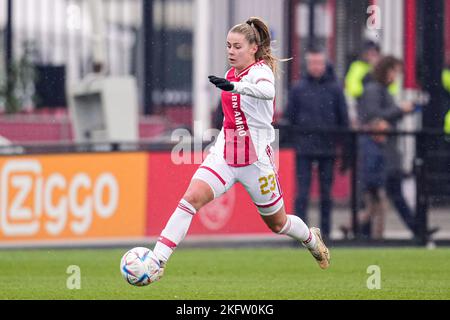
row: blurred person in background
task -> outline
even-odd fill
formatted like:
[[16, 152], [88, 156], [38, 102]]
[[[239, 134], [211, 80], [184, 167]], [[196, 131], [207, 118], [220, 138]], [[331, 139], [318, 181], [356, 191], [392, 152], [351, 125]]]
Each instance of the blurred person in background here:
[[357, 100], [362, 96], [364, 89], [364, 85], [365, 81], [367, 81], [366, 77], [373, 69], [373, 68], [381, 58], [381, 51], [379, 45], [372, 41], [365, 41], [360, 57], [351, 64], [345, 78], [345, 93], [349, 96]]
[[[359, 58], [353, 62], [351, 64], [345, 77], [345, 93], [349, 100], [349, 104], [354, 108], [350, 108], [351, 118], [353, 127], [358, 127], [358, 118], [357, 114], [358, 112], [357, 107], [363, 94], [365, 85], [372, 80], [372, 72], [375, 66], [380, 60], [382, 57], [380, 46], [376, 42], [369, 40], [365, 41]], [[400, 87], [398, 82], [393, 82], [388, 87], [388, 91], [394, 96], [398, 94]]]
[[[325, 53], [317, 48], [310, 48], [306, 55], [307, 72], [300, 82], [290, 90], [286, 116], [286, 121], [301, 130], [328, 131], [326, 130], [348, 129], [349, 125], [346, 101], [341, 87], [336, 80], [332, 66], [327, 63]], [[303, 221], [309, 221], [307, 216], [312, 170], [313, 166], [317, 165], [319, 174], [320, 194], [320, 208], [321, 218], [320, 223], [323, 236], [329, 237], [332, 225], [331, 220], [332, 201], [331, 194], [337, 150], [338, 135], [334, 133], [314, 133], [300, 134], [295, 137], [297, 153], [296, 157], [297, 169], [297, 184], [296, 213]], [[341, 169], [346, 170], [345, 165]]]
[[[354, 61], [350, 66], [345, 78], [345, 93], [349, 96], [357, 100], [363, 95], [365, 84], [372, 80], [372, 70], [382, 57], [380, 46], [376, 43], [370, 40], [369, 40], [364, 43], [360, 58]], [[388, 87], [389, 94], [397, 95], [400, 89], [398, 82], [393, 82]]]
[[[403, 221], [414, 234], [416, 233], [414, 214], [407, 204], [402, 192], [401, 184], [403, 176], [400, 153], [397, 147], [397, 136], [369, 135], [363, 135], [360, 139], [359, 144], [361, 157], [360, 164], [363, 196], [365, 208], [365, 213], [362, 217], [363, 235], [377, 239], [383, 236], [386, 205], [386, 192], [398, 211]], [[387, 89], [393, 83], [400, 73], [402, 68], [402, 61], [392, 56], [386, 56], [381, 59], [374, 69], [371, 81], [366, 84], [358, 106], [358, 115], [362, 128], [381, 132], [394, 129], [398, 121], [405, 115], [414, 111], [414, 105], [410, 102], [403, 102], [398, 106]]]

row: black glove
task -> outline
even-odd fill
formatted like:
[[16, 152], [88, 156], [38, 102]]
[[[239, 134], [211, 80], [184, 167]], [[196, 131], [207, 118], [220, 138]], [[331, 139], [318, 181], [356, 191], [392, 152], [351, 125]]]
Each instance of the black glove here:
[[214, 76], [210, 75], [212, 76], [208, 76], [210, 82], [216, 86], [218, 88], [227, 91], [231, 91], [234, 89], [234, 85], [232, 83], [225, 79]]

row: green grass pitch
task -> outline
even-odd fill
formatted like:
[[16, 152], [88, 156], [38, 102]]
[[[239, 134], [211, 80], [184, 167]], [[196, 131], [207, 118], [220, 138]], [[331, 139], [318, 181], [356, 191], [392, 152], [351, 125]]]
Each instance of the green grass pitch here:
[[[169, 263], [162, 281], [143, 287], [133, 287], [126, 283], [119, 271], [119, 261], [126, 249], [46, 250], [0, 250], [0, 299], [168, 299], [172, 300], [185, 299], [243, 300], [312, 299], [450, 299], [450, 249], [437, 249], [433, 250], [389, 248], [365, 249], [356, 248], [346, 249], [337, 248], [331, 250], [332, 264], [329, 270], [322, 271], [305, 249], [276, 248], [234, 249], [191, 249], [179, 248]], [[71, 265], [79, 266], [81, 273], [81, 289], [69, 290], [66, 284], [69, 276], [66, 269]], [[371, 276], [366, 269], [373, 264], [379, 266], [381, 273], [381, 289], [367, 289], [367, 280]]]

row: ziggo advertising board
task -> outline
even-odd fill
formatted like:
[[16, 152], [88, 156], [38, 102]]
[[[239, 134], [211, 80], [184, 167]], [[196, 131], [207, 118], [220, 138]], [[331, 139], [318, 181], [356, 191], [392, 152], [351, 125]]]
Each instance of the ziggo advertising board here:
[[[88, 243], [100, 240], [129, 240], [133, 238], [154, 237], [158, 236], [183, 195], [198, 164], [187, 164], [177, 165], [172, 162], [170, 152], [152, 152], [150, 153], [137, 153], [75, 154], [9, 157], [0, 157], [0, 244], [7, 244], [72, 243], [82, 240]], [[206, 235], [272, 233], [264, 224], [250, 198], [242, 186], [236, 185], [225, 195], [209, 204], [195, 216], [188, 235]], [[295, 160], [294, 153], [288, 150], [280, 152], [280, 179], [288, 212], [291, 213], [295, 189]]]
[[65, 241], [111, 238], [143, 237], [145, 232], [146, 208], [147, 170], [148, 155], [144, 153], [93, 154], [77, 154], [7, 157], [0, 158], [0, 243], [41, 241]]
[[[100, 240], [130, 240], [134, 238], [158, 237], [188, 186], [192, 176], [199, 164], [173, 164], [170, 152], [134, 153], [99, 153], [9, 157], [0, 157], [0, 244], [39, 244], [40, 242], [69, 243], [82, 240], [88, 243]], [[270, 230], [266, 227], [246, 191], [241, 185], [237, 184], [224, 195], [201, 209], [193, 220], [188, 235], [226, 235], [271, 234]], [[295, 197], [295, 152], [288, 149], [282, 149], [279, 154], [279, 178], [283, 192], [287, 212], [292, 214]]]

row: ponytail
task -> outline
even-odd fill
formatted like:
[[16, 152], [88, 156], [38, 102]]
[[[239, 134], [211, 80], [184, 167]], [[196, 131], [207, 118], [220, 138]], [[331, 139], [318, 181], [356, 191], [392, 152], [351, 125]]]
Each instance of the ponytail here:
[[271, 40], [270, 33], [269, 29], [267, 25], [264, 21], [257, 17], [250, 17], [245, 23], [239, 24], [233, 27], [229, 32], [234, 32], [244, 34], [246, 38], [249, 43], [256, 43], [258, 47], [258, 50], [255, 55], [256, 60], [264, 60], [266, 64], [270, 67], [274, 74], [278, 73], [277, 72], [277, 65], [278, 61], [286, 61], [290, 59], [279, 59], [273, 55], [271, 47]]
[[256, 17], [250, 17], [246, 23], [250, 25], [257, 33], [259, 37], [259, 42], [257, 42], [258, 46], [258, 50], [255, 55], [256, 60], [263, 59], [275, 74], [277, 70], [277, 59], [272, 53], [270, 32], [268, 27], [265, 22], [260, 19]]

